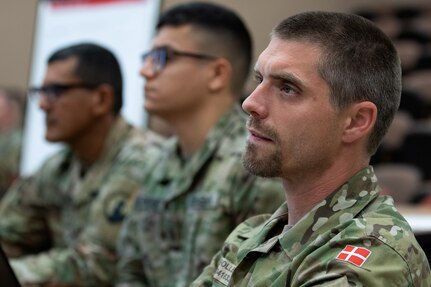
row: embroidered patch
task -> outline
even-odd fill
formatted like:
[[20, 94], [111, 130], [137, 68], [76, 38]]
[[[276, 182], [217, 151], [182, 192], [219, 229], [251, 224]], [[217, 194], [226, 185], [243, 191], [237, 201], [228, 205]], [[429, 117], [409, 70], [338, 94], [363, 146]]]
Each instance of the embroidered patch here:
[[121, 223], [125, 217], [125, 210], [127, 202], [127, 198], [126, 197], [123, 193], [119, 192], [118, 193], [114, 193], [105, 199], [104, 206], [104, 210], [105, 216], [108, 221], [109, 222], [115, 224], [117, 223]]
[[222, 258], [214, 275], [213, 278], [218, 281], [225, 286], [228, 286], [231, 278], [232, 274], [236, 267], [236, 265], [232, 264], [228, 259]]
[[365, 248], [361, 247], [356, 247], [351, 245], [347, 245], [337, 256], [336, 259], [343, 261], [346, 261], [355, 265], [356, 266], [361, 267], [370, 255], [372, 252], [369, 250]]

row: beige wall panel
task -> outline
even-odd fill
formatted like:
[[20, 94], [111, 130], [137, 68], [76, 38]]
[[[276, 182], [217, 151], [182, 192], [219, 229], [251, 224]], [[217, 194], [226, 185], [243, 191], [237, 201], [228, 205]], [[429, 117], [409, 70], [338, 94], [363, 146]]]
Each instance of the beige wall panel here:
[[[246, 22], [253, 35], [255, 44], [255, 55], [258, 55], [267, 45], [269, 38], [269, 34], [272, 28], [283, 19], [289, 16], [300, 12], [312, 10], [341, 11], [351, 11], [357, 8], [386, 5], [421, 3], [429, 3], [429, 0], [381, 0], [377, 1], [373, 0], [286, 0], [206, 0], [206, 2], [211, 2], [221, 4], [231, 8], [238, 12]], [[162, 0], [162, 10], [174, 5], [180, 3], [193, 2], [190, 0]]]
[[28, 81], [33, 39], [37, 0], [0, 0], [0, 85], [5, 86], [13, 86], [22, 88], [26, 87]]
[[[26, 87], [28, 80], [35, 20], [37, 0], [0, 0], [0, 35], [1, 39], [0, 50], [0, 85], [9, 85], [21, 87]], [[259, 54], [265, 47], [269, 39], [269, 31], [281, 20], [290, 15], [301, 11], [312, 10], [350, 11], [354, 8], [369, 5], [393, 4], [398, 3], [404, 4], [419, 3], [428, 3], [429, 0], [350, 0], [241, 0], [222, 0], [214, 1], [206, 0], [208, 1], [222, 4], [232, 8], [240, 13], [248, 25], [253, 34], [255, 45], [255, 56]], [[181, 2], [192, 2], [188, 0], [162, 0], [162, 7], [165, 8]]]
[[[388, 4], [391, 7], [395, 5], [414, 4], [429, 4], [430, 0], [337, 0], [202, 0], [204, 1], [224, 5], [233, 9], [239, 13], [246, 22], [252, 34], [254, 42], [254, 61], [268, 44], [270, 32], [275, 25], [288, 16], [304, 11], [317, 10], [347, 12], [353, 11], [360, 8], [377, 6], [381, 7]], [[193, 0], [162, 0], [162, 10], [166, 9], [176, 4], [182, 3], [193, 2]], [[250, 80], [247, 90], [252, 90], [255, 84]]]

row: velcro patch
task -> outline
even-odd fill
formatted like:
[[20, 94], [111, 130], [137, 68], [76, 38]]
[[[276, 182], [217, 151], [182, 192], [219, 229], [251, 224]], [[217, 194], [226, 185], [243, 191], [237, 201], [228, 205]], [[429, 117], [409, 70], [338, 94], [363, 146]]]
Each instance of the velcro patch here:
[[128, 199], [123, 193], [119, 192], [118, 193], [114, 193], [110, 195], [105, 199], [104, 204], [104, 213], [107, 220], [111, 223], [121, 223], [125, 217], [125, 213], [127, 201]]
[[213, 277], [216, 280], [225, 286], [228, 286], [233, 272], [235, 270], [236, 266], [228, 260], [224, 258], [222, 258]]
[[372, 252], [366, 248], [353, 246], [352, 245], [348, 245], [337, 255], [336, 259], [340, 260], [341, 261], [345, 261], [351, 263], [356, 266], [361, 267], [365, 262], [368, 258]]

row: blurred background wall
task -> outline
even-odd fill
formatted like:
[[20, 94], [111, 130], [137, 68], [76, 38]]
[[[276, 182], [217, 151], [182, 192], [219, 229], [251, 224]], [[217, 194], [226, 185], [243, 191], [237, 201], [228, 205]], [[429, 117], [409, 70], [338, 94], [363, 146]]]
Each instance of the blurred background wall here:
[[[26, 88], [28, 81], [32, 47], [33, 35], [37, 4], [37, 0], [0, 0], [0, 7], [0, 86], [15, 86], [21, 88]], [[302, 11], [315, 10], [350, 11], [359, 7], [365, 7], [386, 4], [390, 5], [401, 4], [426, 3], [430, 0], [352, 0], [348, 1], [344, 0], [297, 0], [293, 1], [279, 0], [270, 0], [266, 1], [258, 0], [218, 0], [216, 1], [208, 1], [223, 4], [234, 9], [240, 13], [246, 21], [253, 34], [255, 43], [255, 54], [258, 54], [264, 48], [268, 41], [268, 35], [273, 26], [282, 19], [290, 15]], [[178, 3], [191, 1], [179, 0], [164, 0], [162, 3], [162, 9]]]
[[28, 79], [30, 65], [32, 46], [34, 26], [36, 14], [37, 1], [33, 0], [2, 0], [0, 3], [0, 86], [14, 86], [22, 88], [26, 87]]

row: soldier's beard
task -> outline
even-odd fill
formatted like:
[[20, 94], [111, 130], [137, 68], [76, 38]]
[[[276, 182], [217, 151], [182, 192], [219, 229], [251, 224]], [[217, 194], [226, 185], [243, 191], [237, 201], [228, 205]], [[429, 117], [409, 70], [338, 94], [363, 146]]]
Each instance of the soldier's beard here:
[[252, 127], [262, 132], [266, 135], [270, 135], [271, 139], [273, 142], [275, 149], [267, 149], [263, 148], [259, 149], [258, 145], [247, 141], [246, 149], [242, 157], [242, 161], [245, 168], [251, 173], [258, 176], [267, 177], [280, 177], [282, 173], [282, 153], [277, 134], [275, 131], [267, 127], [264, 127], [259, 120], [252, 117], [250, 117], [248, 121], [247, 126]]

